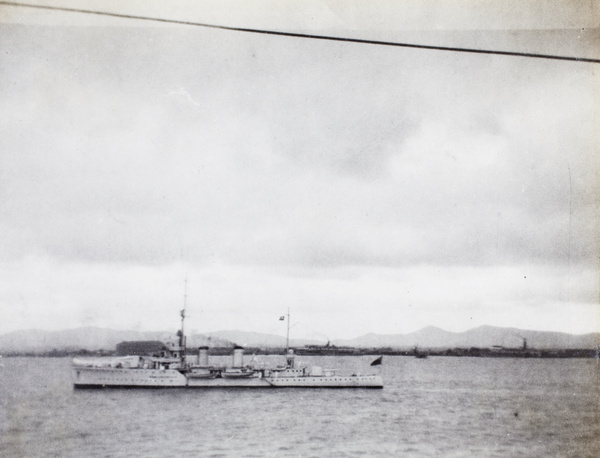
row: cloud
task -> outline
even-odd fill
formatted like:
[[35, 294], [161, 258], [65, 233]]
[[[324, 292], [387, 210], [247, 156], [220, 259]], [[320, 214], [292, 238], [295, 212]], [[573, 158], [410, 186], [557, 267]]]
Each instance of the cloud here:
[[[474, 309], [482, 325], [489, 316], [509, 324], [511, 312], [529, 322], [539, 308], [560, 316], [560, 304], [571, 304], [589, 318], [589, 306], [597, 300], [599, 158], [593, 90], [598, 80], [590, 66], [450, 54], [209, 33], [200, 30], [162, 29], [70, 29], [5, 27], [2, 60], [7, 83], [0, 88], [3, 109], [0, 113], [0, 258], [14, 286], [5, 290], [1, 307], [26, 303], [34, 311], [50, 291], [48, 303], [62, 316], [77, 311], [73, 324], [87, 320], [110, 323], [110, 316], [137, 287], [124, 284], [152, 285], [155, 292], [189, 268], [209, 284], [207, 301], [229, 310], [221, 322], [236, 322], [236, 311], [261, 307], [279, 317], [282, 298], [332, 324], [347, 302], [358, 323], [377, 325], [390, 307], [401, 304], [393, 323], [420, 309], [411, 324], [434, 324], [437, 315], [457, 328], [467, 327]], [[44, 273], [47, 279], [36, 296], [23, 296], [28, 279]], [[75, 274], [79, 286], [63, 298], [51, 284], [67, 288]], [[354, 323], [345, 329], [349, 336], [363, 328]], [[371, 319], [365, 309], [377, 310]], [[153, 312], [161, 307], [152, 299]]]
[[89, 325], [127, 329], [137, 326], [144, 330], [178, 329], [178, 313], [183, 302], [183, 278], [188, 277], [188, 324], [200, 332], [237, 328], [282, 335], [285, 331], [276, 320], [289, 306], [298, 325], [293, 332], [299, 337], [321, 332], [331, 338], [354, 337], [368, 332], [391, 333], [410, 332], [427, 325], [435, 325], [453, 331], [465, 330], [491, 321], [496, 325], [583, 333], [595, 330], [598, 324], [597, 306], [594, 302], [598, 289], [593, 270], [573, 271], [559, 267], [524, 265], [505, 267], [406, 266], [401, 268], [357, 267], [347, 268], [296, 268], [289, 270], [243, 266], [234, 267], [219, 263], [208, 266], [194, 266], [182, 261], [164, 266], [70, 263], [47, 258], [30, 257], [19, 262], [0, 264], [0, 274], [6, 281], [0, 287], [0, 295], [7, 318], [0, 325], [0, 333], [15, 328], [38, 327], [60, 329]]
[[[407, 94], [417, 87], [415, 77], [388, 92], [363, 88], [367, 83], [385, 87], [386, 78], [372, 70], [354, 81], [336, 74], [348, 86], [343, 90], [319, 80], [291, 96], [299, 105], [289, 104], [285, 94], [300, 82], [286, 80], [287, 72], [280, 70], [281, 88], [274, 88], [256, 68], [255, 87], [246, 93], [240, 85], [241, 105], [224, 103], [230, 96], [192, 86], [193, 98], [206, 101], [202, 109], [184, 109], [177, 101], [137, 95], [151, 88], [125, 93], [109, 80], [104, 98], [86, 83], [73, 90], [58, 85], [54, 99], [72, 99], [57, 118], [55, 105], [40, 109], [36, 116], [45, 128], [25, 137], [23, 128], [37, 124], [30, 111], [11, 104], [25, 124], [13, 122], [4, 139], [14, 152], [4, 154], [6, 235], [5, 253], [47, 252], [60, 258], [105, 262], [169, 263], [178, 258], [203, 263], [215, 257], [229, 263], [334, 265], [479, 264], [522, 262], [593, 262], [597, 215], [592, 210], [597, 197], [593, 155], [588, 154], [592, 129], [587, 120], [574, 121], [587, 92], [569, 88], [547, 96], [557, 74], [530, 85], [533, 95], [524, 89], [483, 101], [475, 97], [458, 104], [458, 97], [441, 90], [425, 79], [425, 90], [434, 89], [434, 97], [422, 108]], [[465, 95], [473, 92], [458, 77], [446, 82]], [[326, 74], [325, 59], [298, 69], [306, 75], [316, 65]], [[490, 84], [482, 74], [480, 91], [487, 94]], [[30, 83], [24, 101], [37, 96]], [[345, 110], [344, 100], [350, 100], [357, 109]], [[545, 116], [539, 105], [550, 105]], [[224, 87], [232, 87], [235, 76]]]

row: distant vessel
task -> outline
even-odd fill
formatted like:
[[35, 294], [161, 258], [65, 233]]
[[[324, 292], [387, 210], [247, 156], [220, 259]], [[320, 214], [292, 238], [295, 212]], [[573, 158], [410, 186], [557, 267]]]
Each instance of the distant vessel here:
[[[179, 338], [178, 345], [165, 346], [161, 352], [154, 356], [131, 356], [108, 358], [74, 358], [73, 363], [74, 388], [211, 388], [276, 388], [280, 387], [325, 388], [383, 388], [383, 381], [380, 374], [363, 375], [359, 374], [347, 375], [338, 375], [332, 370], [316, 366], [310, 367], [296, 367], [294, 353], [289, 347], [289, 310], [288, 314], [288, 328], [285, 365], [268, 368], [259, 368], [254, 365], [243, 365], [244, 348], [237, 346], [233, 349], [231, 365], [227, 366], [210, 365], [208, 347], [199, 347], [197, 357], [186, 358], [186, 338], [184, 333], [185, 301], [181, 315], [181, 329], [177, 334]], [[374, 361], [372, 365], [381, 364], [381, 357]]]
[[417, 359], [424, 359], [428, 357], [428, 352], [424, 352], [419, 350], [417, 346], [415, 346], [413, 352], [414, 350], [414, 354]]

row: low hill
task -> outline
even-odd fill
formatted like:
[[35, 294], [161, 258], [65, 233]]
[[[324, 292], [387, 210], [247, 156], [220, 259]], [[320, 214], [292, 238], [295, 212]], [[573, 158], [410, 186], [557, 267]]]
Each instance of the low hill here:
[[433, 327], [427, 327], [413, 333], [388, 335], [370, 334], [350, 340], [338, 340], [333, 342], [337, 346], [407, 348], [417, 346], [421, 348], [468, 348], [472, 347], [487, 348], [497, 346], [508, 348], [521, 348], [526, 340], [528, 348], [543, 349], [588, 349], [597, 348], [600, 344], [600, 333], [578, 335], [556, 332], [522, 330], [515, 328], [507, 328], [488, 326], [481, 326], [467, 331], [456, 333]]
[[[390, 347], [396, 349], [404, 349], [416, 346], [420, 348], [468, 348], [472, 347], [487, 348], [497, 346], [507, 348], [522, 348], [525, 338], [529, 349], [595, 349], [600, 345], [600, 334], [571, 335], [566, 333], [535, 331], [487, 326], [483, 326], [459, 333], [450, 332], [431, 326], [412, 333], [387, 335], [371, 333], [354, 339], [332, 341], [332, 345], [363, 348]], [[23, 352], [45, 352], [53, 350], [67, 351], [88, 350], [114, 350], [117, 344], [124, 341], [176, 341], [177, 337], [171, 332], [120, 331], [101, 328], [88, 327], [61, 331], [52, 331], [30, 330], [13, 332], [0, 336], [0, 353]], [[234, 344], [250, 347], [267, 348], [285, 348], [286, 338], [276, 335], [239, 331], [227, 330], [187, 336], [187, 347], [192, 348], [205, 345], [213, 348], [233, 347]], [[302, 347], [306, 345], [326, 345], [323, 341], [294, 339], [289, 342], [292, 347]]]
[[[117, 344], [124, 341], [176, 341], [177, 337], [171, 332], [161, 332], [121, 331], [102, 328], [87, 327], [69, 330], [55, 331], [32, 330], [16, 331], [0, 336], [0, 352], [8, 353], [13, 352], [43, 352], [55, 349], [63, 351], [73, 351], [84, 349], [92, 351], [101, 350], [114, 350]], [[188, 337], [187, 342], [190, 347], [207, 345], [211, 347], [222, 347], [233, 346], [231, 342], [217, 337], [198, 335]]]
[[[230, 341], [242, 346], [264, 348], [284, 348], [286, 345], [286, 338], [281, 336], [259, 333], [231, 330], [227, 330], [221, 331], [207, 333], [204, 335], [225, 340]], [[323, 345], [325, 342], [315, 340], [297, 339], [290, 339], [290, 346], [295, 347], [299, 347], [307, 345]]]

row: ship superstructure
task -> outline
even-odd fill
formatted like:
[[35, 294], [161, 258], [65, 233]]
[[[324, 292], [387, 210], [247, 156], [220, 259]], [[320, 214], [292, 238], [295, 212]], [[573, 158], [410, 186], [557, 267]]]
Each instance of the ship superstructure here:
[[[285, 364], [266, 368], [251, 364], [244, 365], [244, 347], [237, 346], [233, 349], [230, 364], [224, 365], [211, 364], [208, 347], [199, 347], [196, 356], [186, 355], [186, 339], [184, 331], [185, 301], [181, 315], [181, 328], [178, 332], [178, 343], [163, 346], [159, 352], [151, 356], [128, 356], [108, 358], [73, 359], [73, 376], [75, 388], [219, 388], [254, 388], [300, 387], [305, 388], [384, 388], [381, 374], [362, 375], [358, 373], [350, 375], [337, 375], [335, 371], [317, 366], [309, 367], [296, 367], [294, 351], [289, 348], [289, 309], [288, 313], [288, 328]], [[376, 364], [381, 364], [381, 358], [377, 358]]]

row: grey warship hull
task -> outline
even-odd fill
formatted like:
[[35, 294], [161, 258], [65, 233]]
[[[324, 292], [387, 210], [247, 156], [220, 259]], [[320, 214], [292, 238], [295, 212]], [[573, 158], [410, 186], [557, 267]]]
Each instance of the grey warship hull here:
[[242, 378], [229, 378], [218, 376], [211, 378], [196, 378], [185, 372], [174, 369], [160, 370], [156, 369], [103, 368], [77, 367], [73, 369], [74, 385], [75, 389], [134, 388], [369, 388], [380, 389], [384, 387], [381, 375], [358, 375], [344, 376], [332, 374], [315, 376], [300, 374], [289, 376], [277, 373], [271, 374], [258, 371], [250, 377]]

